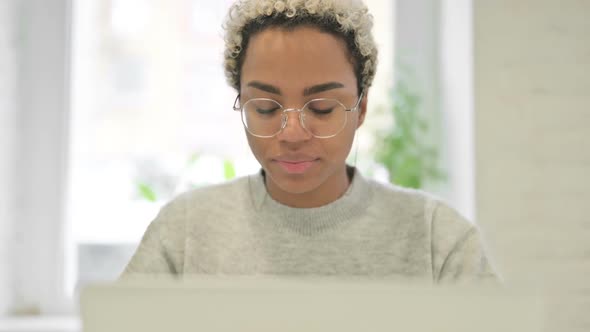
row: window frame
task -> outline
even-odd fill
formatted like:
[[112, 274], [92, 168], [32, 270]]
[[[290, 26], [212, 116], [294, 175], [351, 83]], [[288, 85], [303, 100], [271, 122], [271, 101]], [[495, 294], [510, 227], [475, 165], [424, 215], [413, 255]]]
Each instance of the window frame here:
[[17, 314], [29, 314], [52, 315], [73, 313], [72, 299], [68, 299], [64, 292], [65, 254], [64, 240], [67, 235], [65, 200], [67, 188], [67, 178], [70, 98], [71, 0], [40, 1], [30, 0], [15, 1], [16, 18], [15, 22], [18, 60], [17, 79], [17, 119], [15, 167], [15, 177], [12, 189], [15, 197], [14, 222], [14, 241], [11, 246], [14, 256], [12, 273], [13, 287], [10, 311]]

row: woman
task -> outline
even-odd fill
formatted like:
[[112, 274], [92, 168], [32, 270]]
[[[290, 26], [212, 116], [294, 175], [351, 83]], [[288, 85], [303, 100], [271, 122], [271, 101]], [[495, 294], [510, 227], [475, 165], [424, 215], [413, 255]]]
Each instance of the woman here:
[[333, 275], [416, 278], [437, 282], [449, 280], [496, 278], [485, 256], [477, 229], [447, 205], [423, 192], [379, 184], [363, 177], [356, 169], [345, 164], [356, 132], [363, 123], [367, 112], [368, 94], [376, 68], [377, 50], [371, 34], [372, 18], [363, 2], [336, 0], [244, 0], [233, 4], [226, 22], [225, 68], [228, 80], [238, 94], [233, 108], [241, 114], [249, 146], [262, 167], [260, 173], [215, 186], [187, 192], [166, 205], [149, 227], [124, 274], [206, 274]]

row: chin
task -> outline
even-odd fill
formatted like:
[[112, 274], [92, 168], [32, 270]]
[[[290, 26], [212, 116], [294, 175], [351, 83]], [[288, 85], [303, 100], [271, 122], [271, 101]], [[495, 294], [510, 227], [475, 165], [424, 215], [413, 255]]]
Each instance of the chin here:
[[307, 174], [287, 174], [279, 170], [274, 170], [271, 168], [266, 168], [266, 172], [268, 177], [281, 191], [292, 194], [303, 194], [314, 190], [321, 186], [324, 181], [320, 180], [320, 175], [314, 172]]

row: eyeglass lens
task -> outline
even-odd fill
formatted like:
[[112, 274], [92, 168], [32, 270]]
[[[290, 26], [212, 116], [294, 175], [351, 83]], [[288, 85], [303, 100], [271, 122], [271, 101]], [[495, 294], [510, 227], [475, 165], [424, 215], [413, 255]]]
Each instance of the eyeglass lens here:
[[[302, 114], [299, 115], [305, 128], [314, 136], [323, 137], [331, 136], [336, 134], [345, 126], [347, 113], [345, 107], [336, 100], [328, 99], [319, 99], [308, 102], [301, 110]], [[278, 102], [268, 99], [251, 99], [242, 106], [242, 116], [244, 124], [250, 133], [259, 136], [272, 136], [281, 131], [283, 123], [288, 115]]]

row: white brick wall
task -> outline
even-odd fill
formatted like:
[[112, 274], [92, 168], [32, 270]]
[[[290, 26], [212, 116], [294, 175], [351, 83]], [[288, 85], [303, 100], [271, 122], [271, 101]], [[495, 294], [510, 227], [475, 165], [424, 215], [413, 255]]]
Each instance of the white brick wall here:
[[548, 0], [498, 0], [494, 1], [475, 1], [476, 171], [478, 220], [486, 229], [497, 263], [508, 280], [518, 284], [540, 285], [551, 294], [547, 311], [547, 331], [590, 331], [590, 150], [590, 2], [575, 0], [552, 1]]
[[14, 153], [15, 115], [16, 68], [15, 42], [15, 32], [13, 18], [14, 7], [13, 0], [2, 0], [0, 4], [0, 315], [7, 313], [11, 300], [11, 284], [12, 258], [10, 254], [9, 245], [12, 240], [12, 207], [11, 185], [13, 170], [12, 157]]

